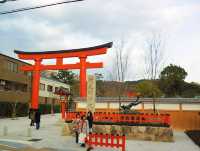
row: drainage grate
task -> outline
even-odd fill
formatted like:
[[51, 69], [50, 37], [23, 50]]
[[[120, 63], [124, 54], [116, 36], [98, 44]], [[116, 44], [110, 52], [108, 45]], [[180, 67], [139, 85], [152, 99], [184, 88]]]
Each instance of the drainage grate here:
[[34, 139], [27, 140], [30, 141], [35, 142], [40, 141], [43, 139], [32, 138]]

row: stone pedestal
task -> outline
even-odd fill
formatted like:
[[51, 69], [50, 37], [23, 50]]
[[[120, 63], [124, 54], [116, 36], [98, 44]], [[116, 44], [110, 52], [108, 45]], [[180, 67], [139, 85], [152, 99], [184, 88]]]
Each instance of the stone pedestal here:
[[[121, 135], [125, 134], [126, 135], [126, 139], [135, 140], [142, 140], [153, 141], [172, 142], [174, 141], [173, 136], [173, 131], [171, 128], [165, 127], [160, 127], [142, 126], [128, 126], [110, 125], [98, 125], [94, 124], [93, 127], [93, 133], [98, 133], [111, 134], [115, 135], [117, 134]], [[66, 123], [64, 128], [63, 129], [64, 134], [62, 135], [74, 135], [71, 123]]]
[[94, 125], [93, 130], [94, 133], [100, 133], [117, 134], [121, 135], [125, 134], [127, 139], [145, 140], [154, 141], [160, 141], [169, 142], [173, 142], [173, 132], [171, 128], [165, 127], [160, 127], [142, 126], [128, 126], [110, 125]]
[[87, 78], [87, 111], [89, 111], [89, 110], [93, 112], [94, 114], [95, 110], [96, 96], [96, 79], [94, 75], [88, 75]]
[[64, 136], [69, 136], [73, 135], [74, 131], [73, 133], [73, 127], [72, 123], [64, 123], [62, 126], [62, 130], [61, 135]]

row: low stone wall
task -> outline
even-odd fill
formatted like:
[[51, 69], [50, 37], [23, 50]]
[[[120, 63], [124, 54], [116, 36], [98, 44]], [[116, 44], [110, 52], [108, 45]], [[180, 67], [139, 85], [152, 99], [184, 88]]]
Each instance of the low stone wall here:
[[109, 125], [94, 125], [93, 132], [96, 133], [100, 133], [117, 134], [121, 135], [125, 134], [127, 139], [135, 139], [142, 140], [159, 141], [163, 141], [172, 142], [173, 140], [173, 132], [171, 128], [161, 127], [142, 126], [127, 126]]
[[[94, 125], [93, 127], [93, 131], [94, 133], [115, 134], [115, 135], [117, 134], [121, 135], [125, 134], [127, 139], [143, 140], [154, 141], [160, 141], [169, 142], [173, 142], [173, 132], [171, 128], [164, 127], [160, 127], [142, 126], [128, 126], [110, 125]], [[73, 135], [72, 126], [72, 124], [70, 123], [66, 123], [65, 125], [64, 123], [62, 135]]]

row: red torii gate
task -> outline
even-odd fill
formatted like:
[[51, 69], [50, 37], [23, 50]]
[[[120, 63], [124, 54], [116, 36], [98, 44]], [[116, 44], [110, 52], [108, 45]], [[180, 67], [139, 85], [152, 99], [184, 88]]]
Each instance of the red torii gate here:
[[[86, 97], [87, 93], [86, 74], [86, 69], [89, 68], [100, 68], [104, 67], [102, 62], [91, 63], [86, 61], [86, 60], [88, 56], [93, 56], [97, 55], [106, 54], [107, 50], [107, 49], [112, 47], [112, 42], [101, 45], [92, 47], [76, 49], [66, 50], [53, 51], [33, 52], [28, 52], [16, 50], [14, 52], [17, 54], [20, 59], [29, 60], [34, 60], [35, 64], [27, 66], [23, 66], [20, 68], [24, 71], [33, 71], [32, 87], [31, 108], [34, 109], [38, 109], [39, 88], [40, 75], [40, 71], [43, 70], [57, 70], [76, 69], [80, 69], [80, 96], [82, 97]], [[80, 61], [79, 63], [71, 64], [63, 64], [63, 59], [66, 58], [70, 58], [72, 57], [77, 57], [81, 60]], [[56, 59], [56, 64], [54, 65], [44, 65], [41, 63], [43, 59]]]

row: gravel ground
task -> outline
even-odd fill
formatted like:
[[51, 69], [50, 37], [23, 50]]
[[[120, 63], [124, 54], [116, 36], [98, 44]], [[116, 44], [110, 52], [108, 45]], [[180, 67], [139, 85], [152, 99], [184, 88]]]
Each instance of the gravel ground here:
[[[82, 148], [78, 145], [74, 143], [74, 138], [70, 136], [61, 136], [61, 126], [60, 114], [56, 114], [54, 115], [42, 115], [41, 122], [41, 127], [38, 131], [33, 127], [29, 127], [30, 120], [26, 117], [21, 117], [15, 120], [9, 119], [10, 118], [4, 119], [0, 119], [0, 151], [2, 151], [1, 145], [15, 147], [13, 148], [21, 149], [25, 147], [33, 147], [42, 151], [41, 148], [51, 148], [60, 151], [84, 151], [87, 149]], [[182, 132], [174, 132], [175, 141], [171, 143], [163, 142], [141, 141], [131, 140], [127, 140], [126, 147], [126, 151], [200, 151], [200, 148], [191, 141], [187, 135]], [[94, 151], [113, 151], [119, 149], [105, 148], [95, 148]], [[42, 139], [38, 141], [27, 141], [33, 139]], [[4, 137], [6, 128], [8, 133]], [[46, 151], [47, 149], [43, 149]]]

